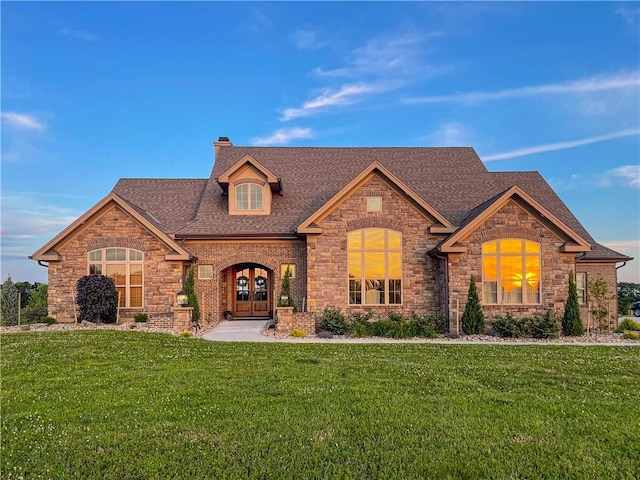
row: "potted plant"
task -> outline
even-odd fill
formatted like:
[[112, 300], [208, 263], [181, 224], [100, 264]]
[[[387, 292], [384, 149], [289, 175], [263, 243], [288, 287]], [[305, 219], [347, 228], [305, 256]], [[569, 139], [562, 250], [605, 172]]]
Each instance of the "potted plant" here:
[[229, 310], [225, 310], [223, 313], [224, 318], [227, 320], [232, 320], [232, 312]]

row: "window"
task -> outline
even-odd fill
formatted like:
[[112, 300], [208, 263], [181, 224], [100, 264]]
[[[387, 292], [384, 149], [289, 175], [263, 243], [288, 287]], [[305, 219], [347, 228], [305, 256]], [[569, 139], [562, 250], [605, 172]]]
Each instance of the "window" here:
[[263, 210], [263, 191], [262, 186], [250, 183], [243, 183], [235, 187], [236, 203], [236, 210]]
[[575, 273], [575, 280], [578, 298], [578, 303], [583, 306], [586, 302], [586, 273]]
[[502, 239], [482, 244], [483, 274], [483, 298], [485, 304], [540, 304], [540, 244], [534, 242], [518, 239]]
[[106, 248], [89, 252], [88, 259], [88, 270], [90, 275], [97, 274], [108, 276], [114, 279], [119, 296], [119, 306], [122, 308], [138, 308], [143, 306], [143, 253], [134, 249], [122, 248]]
[[381, 212], [382, 210], [382, 197], [367, 197], [367, 212]]
[[349, 304], [360, 305], [360, 304], [369, 305], [402, 304], [402, 233], [393, 230], [371, 228], [358, 230], [348, 233], [348, 265], [349, 287]]
[[290, 278], [296, 278], [296, 265], [294, 264], [281, 264], [281, 271], [280, 273], [282, 278], [284, 278], [287, 268], [289, 268], [290, 272]]
[[207, 280], [213, 279], [213, 266], [211, 265], [199, 265], [198, 268], [198, 279]]

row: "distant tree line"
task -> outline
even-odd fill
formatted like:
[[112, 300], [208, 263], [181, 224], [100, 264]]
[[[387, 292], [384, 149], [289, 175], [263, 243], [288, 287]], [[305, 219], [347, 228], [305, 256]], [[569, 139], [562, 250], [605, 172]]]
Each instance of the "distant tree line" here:
[[27, 282], [13, 282], [10, 274], [0, 287], [0, 324], [8, 326], [20, 323], [38, 323], [42, 318], [47, 316], [47, 297], [48, 293], [47, 284], [37, 282], [33, 283]]
[[637, 301], [640, 301], [640, 284], [628, 282], [621, 282], [617, 284], [618, 296], [618, 311], [620, 315], [628, 315], [630, 309], [632, 304]]

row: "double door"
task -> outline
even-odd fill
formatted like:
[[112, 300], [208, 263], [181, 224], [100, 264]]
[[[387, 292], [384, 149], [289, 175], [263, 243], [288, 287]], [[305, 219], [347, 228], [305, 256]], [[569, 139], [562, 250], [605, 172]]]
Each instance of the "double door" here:
[[269, 284], [268, 273], [266, 269], [258, 267], [247, 267], [235, 271], [235, 294], [234, 317], [269, 317]]

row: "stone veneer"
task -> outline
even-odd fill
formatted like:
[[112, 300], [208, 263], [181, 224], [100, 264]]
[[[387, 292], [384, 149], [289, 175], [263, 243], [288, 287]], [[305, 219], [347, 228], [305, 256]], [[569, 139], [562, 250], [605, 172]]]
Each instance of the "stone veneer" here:
[[[618, 310], [617, 287], [617, 274], [615, 266], [612, 264], [584, 263], [576, 262], [576, 273], [585, 273], [587, 285], [591, 282], [594, 282], [601, 278], [607, 282], [608, 289], [612, 296], [610, 304], [610, 318], [611, 324], [617, 326]], [[587, 327], [594, 328], [597, 320], [593, 319], [589, 320], [589, 294], [587, 289], [586, 298], [586, 303], [580, 306], [580, 311], [582, 323]]]
[[234, 290], [233, 278], [225, 276], [229, 267], [246, 263], [257, 264], [269, 270], [269, 287], [271, 302], [274, 302], [274, 291], [276, 296], [280, 295], [281, 283], [280, 268], [281, 264], [296, 264], [296, 277], [291, 279], [292, 296], [299, 310], [302, 310], [306, 295], [307, 260], [304, 240], [240, 240], [238, 241], [186, 241], [184, 247], [197, 258], [196, 265], [212, 265], [214, 274], [212, 279], [198, 279], [196, 274], [196, 287], [203, 323], [216, 324], [223, 320], [223, 311], [232, 310]]
[[[378, 175], [374, 174], [318, 223], [323, 233], [307, 236], [308, 277], [307, 282], [309, 295], [308, 310], [312, 312], [321, 312], [325, 307], [336, 306], [348, 314], [366, 310], [382, 315], [392, 312], [408, 314], [412, 311], [423, 313], [439, 313], [441, 301], [437, 270], [437, 262], [427, 256], [426, 252], [436, 246], [443, 237], [431, 236], [427, 229], [433, 222], [424, 216], [408, 198], [400, 194]], [[402, 235], [402, 256], [403, 262], [402, 305], [348, 305], [347, 232], [368, 227], [386, 228], [400, 231]], [[382, 197], [382, 212], [367, 212], [367, 196]]]
[[63, 260], [49, 262], [48, 273], [48, 313], [60, 323], [75, 321], [75, 287], [78, 279], [88, 274], [88, 252], [97, 248], [116, 247], [134, 248], [143, 251], [143, 308], [120, 309], [120, 320], [132, 320], [135, 313], [144, 312], [149, 315], [149, 322], [153, 325], [165, 327], [173, 327], [173, 314], [171, 310], [175, 302], [175, 294], [180, 290], [182, 283], [182, 262], [164, 260], [165, 254], [173, 252], [167, 246], [150, 233], [116, 205], [110, 204], [99, 211], [64, 242], [57, 250]]
[[484, 242], [506, 238], [526, 239], [540, 243], [541, 247], [541, 303], [532, 305], [483, 305], [483, 312], [488, 320], [509, 312], [516, 316], [533, 315], [551, 309], [558, 316], [563, 315], [568, 289], [568, 277], [575, 267], [575, 254], [560, 253], [560, 248], [566, 241], [554, 232], [555, 228], [545, 225], [514, 200], [510, 200], [502, 208], [483, 223], [460, 243], [468, 248], [465, 254], [449, 254], [447, 267], [449, 295], [446, 307], [450, 322], [450, 329], [454, 332], [456, 323], [456, 301], [459, 301], [459, 316], [460, 322], [465, 308], [471, 276], [474, 275], [481, 303], [483, 298], [482, 273], [482, 260], [481, 247]]

